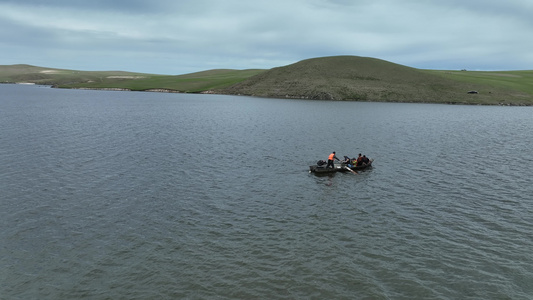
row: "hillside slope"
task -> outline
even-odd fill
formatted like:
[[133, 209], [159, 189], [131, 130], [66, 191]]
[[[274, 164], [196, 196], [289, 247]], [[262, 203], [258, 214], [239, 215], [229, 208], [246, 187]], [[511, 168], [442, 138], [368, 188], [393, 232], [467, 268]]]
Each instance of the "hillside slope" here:
[[143, 78], [149, 76], [160, 76], [141, 73], [136, 73], [121, 71], [82, 71], [41, 67], [21, 64], [17, 65], [8, 65], [0, 66], [0, 82], [23, 82], [47, 85], [54, 85], [58, 86], [76, 84], [88, 82], [102, 82], [120, 78], [127, 79]]
[[[247, 79], [226, 89], [216, 91], [220, 93], [248, 95], [266, 97], [335, 100], [379, 101], [398, 102], [418, 102], [459, 103], [474, 104], [478, 103], [491, 104], [533, 104], [533, 98], [530, 94], [510, 89], [483, 84], [451, 79], [437, 73], [433, 73], [373, 58], [353, 56], [333, 56], [305, 60], [283, 67], [274, 68]], [[477, 90], [479, 94], [468, 94], [473, 90]]]
[[46, 85], [62, 88], [112, 89], [116, 89], [138, 91], [155, 91], [194, 92], [203, 92], [218, 88], [223, 88], [231, 85], [264, 71], [256, 69], [244, 70], [235, 70], [225, 69], [204, 71], [181, 75], [163, 75], [117, 71], [83, 71], [60, 69], [47, 68], [28, 65], [4, 65], [0, 67], [0, 83], [18, 83], [22, 82]]

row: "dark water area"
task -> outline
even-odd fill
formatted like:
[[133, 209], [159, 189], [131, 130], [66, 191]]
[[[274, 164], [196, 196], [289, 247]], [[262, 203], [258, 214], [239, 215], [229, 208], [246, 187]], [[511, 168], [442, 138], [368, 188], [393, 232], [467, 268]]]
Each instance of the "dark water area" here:
[[[0, 85], [0, 299], [533, 299], [533, 195], [532, 178], [533, 107], [456, 106], [429, 104], [373, 103], [269, 99], [230, 96], [67, 90], [36, 86]], [[341, 172], [331, 176], [317, 176], [308, 172], [309, 166], [326, 157], [333, 150], [340, 156], [362, 153], [376, 160], [373, 168], [356, 175]]]

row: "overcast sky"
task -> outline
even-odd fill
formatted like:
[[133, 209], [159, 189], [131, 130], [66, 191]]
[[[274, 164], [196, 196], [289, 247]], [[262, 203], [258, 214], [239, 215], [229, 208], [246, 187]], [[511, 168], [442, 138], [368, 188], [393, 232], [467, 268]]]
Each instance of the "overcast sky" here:
[[0, 0], [0, 65], [23, 64], [81, 70], [118, 70], [162, 74], [183, 74], [212, 69], [242, 69], [257, 68], [266, 69], [291, 64], [304, 59], [327, 56], [350, 55], [373, 57], [416, 68], [432, 69], [505, 70], [533, 69], [533, 0], [266, 0]]

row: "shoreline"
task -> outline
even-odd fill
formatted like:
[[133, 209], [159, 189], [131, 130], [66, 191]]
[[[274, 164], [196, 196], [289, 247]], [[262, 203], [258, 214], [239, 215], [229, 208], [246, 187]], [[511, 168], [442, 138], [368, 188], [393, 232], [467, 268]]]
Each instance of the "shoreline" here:
[[66, 88], [53, 85], [49, 85], [26, 82], [1, 82], [0, 84], [9, 84], [20, 85], [37, 86], [61, 89], [84, 90], [97, 90], [106, 91], [129, 92], [141, 92], [164, 93], [191, 94], [199, 94], [222, 95], [241, 96], [265, 98], [278, 99], [310, 100], [341, 102], [363, 102], [398, 103], [403, 103], [410, 104], [408, 103], [431, 104], [456, 105], [483, 106], [497, 106], [520, 107], [533, 107], [533, 104], [513, 103], [497, 103], [493, 104], [487, 103], [471, 103], [449, 102], [410, 101], [397, 101], [393, 100], [387, 101], [355, 100], [330, 100], [310, 99], [304, 96], [270, 97], [240, 94], [218, 93], [212, 90], [208, 90], [199, 92], [185, 92], [176, 90], [160, 88], [155, 88], [143, 90], [134, 90], [126, 88], [103, 88], [81, 87], [73, 87]]
[[[216, 91], [210, 90], [199, 92], [186, 92], [169, 89], [160, 89], [134, 90], [123, 88], [64, 88], [67, 89], [96, 90], [115, 91], [144, 92], [167, 93], [194, 94], [228, 95], [235, 96], [257, 97], [261, 98], [282, 99], [307, 100], [341, 102], [365, 102], [388, 103], [400, 103], [413, 104], [417, 103], [422, 104], [432, 104], [455, 105], [484, 106], [492, 106], [527, 107], [532, 107], [533, 104], [502, 103], [493, 104], [485, 103], [471, 103], [449, 102], [402, 101], [387, 101], [355, 100], [332, 100], [310, 99], [304, 96], [270, 97], [250, 95], [239, 94], [217, 93]], [[53, 88], [60, 88], [58, 87], [50, 86]]]

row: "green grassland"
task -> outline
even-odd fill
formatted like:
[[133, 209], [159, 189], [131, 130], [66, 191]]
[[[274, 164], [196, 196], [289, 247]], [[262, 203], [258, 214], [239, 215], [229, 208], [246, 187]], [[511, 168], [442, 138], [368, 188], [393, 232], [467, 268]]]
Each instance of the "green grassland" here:
[[249, 77], [264, 71], [265, 70], [212, 70], [176, 76], [138, 73], [119, 71], [79, 71], [38, 67], [26, 65], [13, 65], [9, 66], [0, 66], [0, 82], [18, 83], [22, 82], [49, 85], [60, 88], [114, 89], [120, 89], [136, 91], [161, 90], [188, 93], [194, 93], [203, 92], [226, 87], [241, 81]]
[[[286, 66], [265, 70], [256, 69], [242, 70], [219, 69], [175, 76], [117, 71], [81, 71], [45, 68], [25, 65], [0, 66], [0, 82], [27, 82], [63, 88], [119, 89], [138, 91], [164, 91], [194, 93], [210, 93], [282, 98], [359, 101], [445, 103], [458, 104], [519, 105], [533, 105], [533, 71], [496, 71], [492, 72], [439, 70], [426, 70], [413, 68], [373, 58], [353, 56], [332, 56], [305, 60]], [[478, 91], [470, 95], [469, 91]]]
[[517, 71], [494, 71], [490, 72], [484, 71], [452, 71], [430, 70], [426, 70], [430, 73], [439, 75], [449, 79], [476, 84], [480, 84], [520, 91], [533, 95], [533, 70]]
[[107, 76], [99, 81], [65, 84], [58, 85], [58, 87], [65, 88], [118, 88], [139, 91], [162, 90], [189, 93], [196, 93], [225, 88], [263, 71], [264, 70], [211, 70], [183, 75], [170, 76], [166, 75], [148, 75], [114, 76]]
[[89, 82], [102, 82], [109, 78], [123, 76], [134, 78], [140, 76], [146, 76], [147, 74], [118, 71], [106, 71], [102, 72], [82, 71], [59, 69], [38, 67], [27, 65], [9, 65], [5, 66], [0, 66], [0, 82], [8, 83], [19, 82], [47, 85], [65, 86]]

